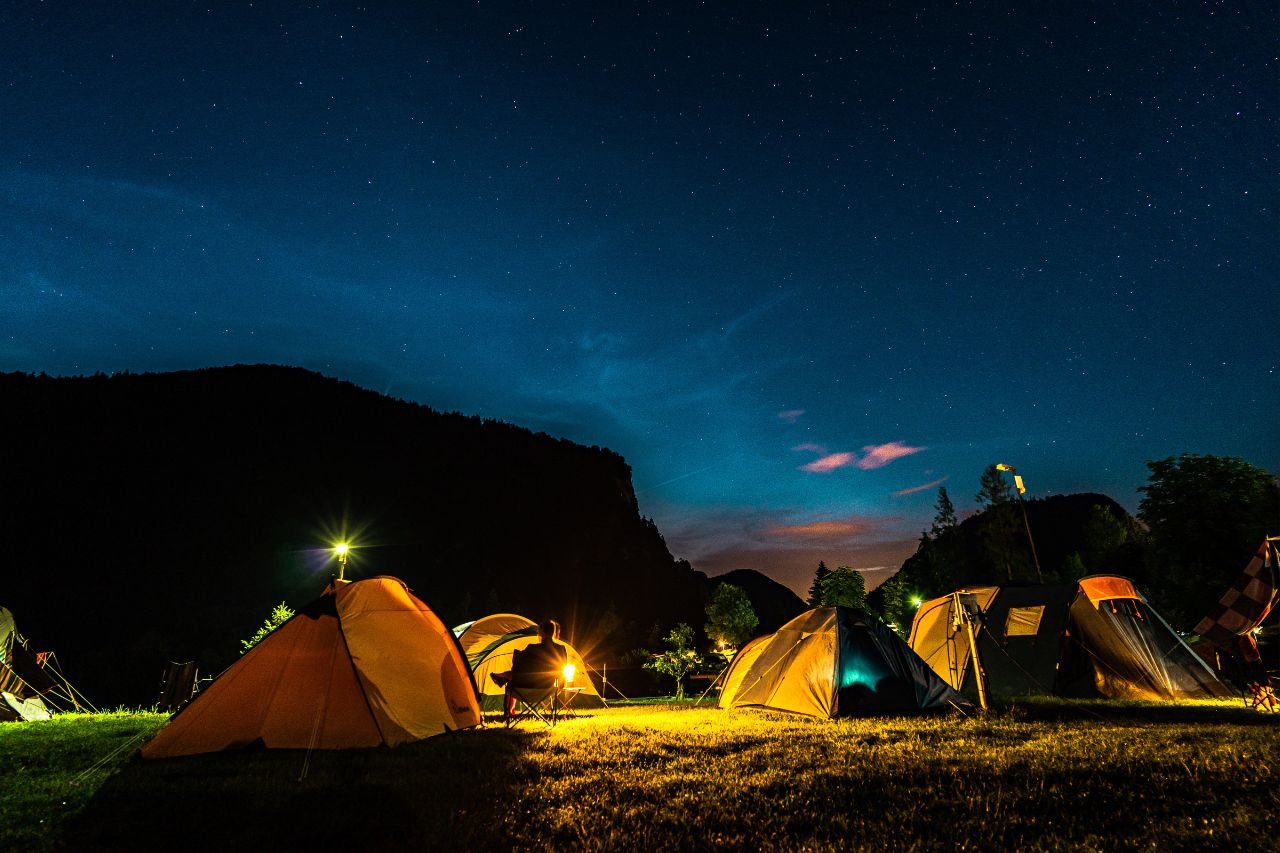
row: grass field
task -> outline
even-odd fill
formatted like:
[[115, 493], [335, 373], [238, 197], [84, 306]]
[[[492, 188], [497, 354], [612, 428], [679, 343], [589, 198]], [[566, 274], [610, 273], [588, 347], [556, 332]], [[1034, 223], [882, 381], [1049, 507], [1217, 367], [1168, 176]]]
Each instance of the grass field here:
[[1226, 704], [1162, 706], [1056, 701], [1014, 706], [983, 717], [885, 718], [821, 722], [761, 713], [658, 704], [615, 707], [563, 721], [553, 731], [528, 721], [514, 731], [492, 726], [391, 749], [330, 752], [259, 751], [144, 762], [135, 757], [139, 742], [164, 724], [165, 717], [147, 714], [67, 716], [43, 723], [0, 724], [0, 849], [89, 850], [511, 849], [525, 846], [662, 850], [712, 848], [781, 850], [839, 848], [942, 849], [1273, 849], [1280, 796], [1280, 719]]

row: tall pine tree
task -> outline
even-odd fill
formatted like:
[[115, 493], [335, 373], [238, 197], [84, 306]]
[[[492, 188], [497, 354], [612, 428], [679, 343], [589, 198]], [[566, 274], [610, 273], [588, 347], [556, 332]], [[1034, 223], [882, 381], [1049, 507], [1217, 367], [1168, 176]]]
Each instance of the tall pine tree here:
[[980, 481], [980, 489], [975, 498], [981, 508], [985, 508], [1011, 502], [1014, 498], [1013, 490], [995, 464], [991, 464], [983, 471]]
[[944, 531], [953, 528], [958, 524], [954, 506], [944, 485], [938, 489], [938, 500], [935, 505], [936, 511], [931, 533], [936, 538]]
[[1020, 527], [1014, 505], [1014, 491], [995, 464], [991, 464], [983, 471], [980, 481], [980, 489], [975, 498], [982, 510], [984, 520], [979, 532], [979, 538], [983, 551], [983, 556], [989, 566], [995, 569], [998, 577], [1002, 575], [1004, 580], [1030, 579], [1030, 561], [1024, 559], [1025, 547], [1019, 540]]
[[809, 591], [807, 602], [810, 607], [820, 606], [823, 602], [823, 585], [827, 577], [831, 574], [831, 570], [825, 566], [825, 562], [820, 560], [816, 570], [813, 582]]

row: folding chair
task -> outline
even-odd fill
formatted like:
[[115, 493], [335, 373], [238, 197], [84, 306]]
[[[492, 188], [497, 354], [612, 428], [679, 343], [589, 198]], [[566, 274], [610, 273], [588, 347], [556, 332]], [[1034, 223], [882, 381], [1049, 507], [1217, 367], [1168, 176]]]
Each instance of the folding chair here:
[[175, 712], [192, 699], [197, 690], [198, 680], [198, 670], [195, 661], [186, 662], [170, 662], [163, 673], [160, 692], [156, 704], [157, 710]]
[[555, 726], [561, 706], [560, 685], [558, 677], [548, 680], [521, 679], [519, 684], [509, 683], [506, 688], [507, 696], [515, 698], [515, 708], [513, 713], [506, 716], [505, 725], [509, 728], [526, 719], [534, 719], [539, 720], [551, 728]]
[[1252, 681], [1247, 684], [1247, 688], [1249, 695], [1244, 698], [1249, 708], [1267, 712], [1277, 712], [1280, 708], [1274, 688], [1268, 677], [1264, 680]]

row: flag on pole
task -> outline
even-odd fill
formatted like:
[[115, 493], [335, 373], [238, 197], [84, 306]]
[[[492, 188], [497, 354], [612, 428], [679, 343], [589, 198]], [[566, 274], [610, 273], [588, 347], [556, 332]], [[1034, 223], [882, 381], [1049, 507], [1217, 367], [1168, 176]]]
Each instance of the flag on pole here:
[[1263, 622], [1276, 602], [1278, 588], [1275, 550], [1270, 540], [1264, 540], [1240, 576], [1222, 597], [1212, 611], [1198, 623], [1194, 630], [1203, 639], [1223, 649], [1233, 649], [1240, 637], [1248, 635]]

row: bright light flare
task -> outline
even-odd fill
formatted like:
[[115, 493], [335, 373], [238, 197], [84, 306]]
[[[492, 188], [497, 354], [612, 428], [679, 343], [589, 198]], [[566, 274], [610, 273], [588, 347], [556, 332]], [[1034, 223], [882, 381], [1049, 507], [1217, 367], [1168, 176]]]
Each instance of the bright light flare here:
[[912, 606], [918, 609], [923, 603], [923, 599], [918, 596], [913, 596], [909, 599]]
[[576, 667], [571, 663], [565, 665], [562, 672], [566, 686], [573, 683], [576, 672]]
[[349, 549], [349, 545], [343, 541], [334, 546], [334, 550], [337, 556], [344, 557], [348, 554]]

